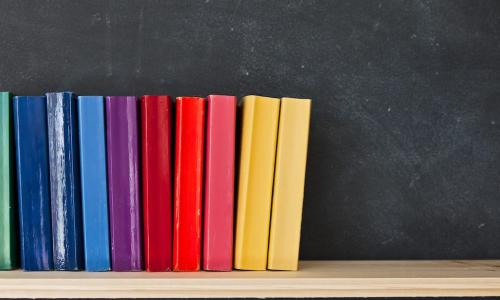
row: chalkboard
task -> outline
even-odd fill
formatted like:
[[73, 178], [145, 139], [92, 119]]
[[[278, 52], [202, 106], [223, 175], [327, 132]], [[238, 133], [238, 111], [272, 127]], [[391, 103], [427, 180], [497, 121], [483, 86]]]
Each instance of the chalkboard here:
[[313, 98], [313, 103], [302, 233], [301, 258], [306, 259], [389, 259], [500, 258], [500, 2], [496, 1], [196, 1], [5, 1], [0, 1], [0, 90], [9, 90], [19, 95], [41, 94], [47, 91], [71, 90], [82, 95], [140, 95], [144, 94], [205, 95], [212, 93], [242, 95], [253, 94]]

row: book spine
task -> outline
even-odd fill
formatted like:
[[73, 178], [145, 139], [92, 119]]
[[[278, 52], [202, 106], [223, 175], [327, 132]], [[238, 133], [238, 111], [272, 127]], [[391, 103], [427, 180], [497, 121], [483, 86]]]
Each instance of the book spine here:
[[306, 165], [310, 115], [311, 100], [303, 99], [283, 98], [281, 102], [278, 137], [273, 193], [268, 262], [268, 269], [277, 270], [297, 270], [299, 250], [304, 188]]
[[171, 98], [167, 96], [143, 96], [141, 100], [142, 146], [142, 176], [144, 235], [145, 267], [147, 271], [170, 271], [172, 267], [172, 207], [171, 184], [172, 180], [171, 173]]
[[6, 92], [0, 92], [0, 270], [9, 270], [17, 267], [17, 220], [15, 215], [16, 211], [14, 179], [14, 167], [12, 125], [11, 119], [12, 109], [10, 93]]
[[175, 160], [175, 183], [174, 206], [174, 230], [173, 253], [173, 265], [174, 271], [196, 271], [200, 269], [201, 227], [202, 194], [203, 166], [205, 99], [194, 97], [178, 97], [176, 105], [176, 131]]
[[110, 270], [111, 264], [110, 260], [109, 237], [108, 210], [107, 187], [106, 154], [105, 120], [104, 115], [104, 101], [102, 96], [80, 96], [78, 99], [78, 122], [80, 150], [80, 164], [82, 199], [83, 231], [84, 241], [85, 269], [88, 271], [105, 271]]
[[107, 157], [109, 209], [112, 267], [113, 271], [137, 271], [142, 270], [142, 241], [140, 207], [140, 198], [138, 132], [138, 120], [137, 109], [138, 103], [136, 97], [130, 96], [114, 96], [106, 98]]
[[243, 116], [241, 149], [236, 232], [235, 247], [235, 258], [234, 265], [236, 269], [253, 270], [265, 270], [267, 266], [268, 243], [273, 181], [280, 102], [280, 99], [255, 96], [246, 96], [243, 102]]
[[205, 175], [204, 216], [203, 269], [214, 271], [231, 271], [233, 259], [233, 214], [234, 192], [234, 168], [235, 146], [236, 104], [236, 96], [209, 95], [207, 101], [206, 142], [205, 162], [206, 168]]
[[83, 266], [83, 245], [81, 211], [79, 157], [76, 109], [75, 98], [71, 92], [64, 92], [60, 93], [47, 93], [47, 119], [49, 154], [49, 164], [53, 243], [54, 267], [57, 270], [80, 270]]
[[13, 104], [14, 127], [15, 131], [17, 179], [21, 260], [21, 265], [24, 270], [31, 271], [52, 270], [53, 266], [52, 238], [49, 187], [48, 152], [47, 130], [46, 97], [14, 97]]

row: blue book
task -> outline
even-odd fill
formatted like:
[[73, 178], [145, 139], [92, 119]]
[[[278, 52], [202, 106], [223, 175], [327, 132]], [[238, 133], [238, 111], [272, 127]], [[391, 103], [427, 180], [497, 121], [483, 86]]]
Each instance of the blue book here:
[[22, 268], [27, 271], [53, 270], [52, 238], [49, 187], [48, 152], [46, 108], [46, 98], [42, 96], [19, 96], [13, 98], [13, 113], [15, 137], [18, 198], [21, 263]]
[[102, 96], [80, 96], [78, 99], [80, 156], [83, 220], [85, 267], [87, 271], [105, 271], [110, 270], [111, 265], [110, 260], [107, 185], [105, 120], [104, 113], [104, 101]]
[[54, 269], [59, 270], [79, 270], [84, 267], [83, 248], [83, 240], [81, 206], [81, 197], [79, 161], [79, 151], [76, 100], [72, 92], [61, 92], [59, 93], [47, 93], [47, 119], [50, 173], [50, 184], [53, 240], [53, 249]]

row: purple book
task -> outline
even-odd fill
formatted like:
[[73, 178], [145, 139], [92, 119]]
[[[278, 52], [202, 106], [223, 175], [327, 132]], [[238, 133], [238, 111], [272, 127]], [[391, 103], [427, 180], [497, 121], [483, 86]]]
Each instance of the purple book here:
[[109, 194], [110, 226], [112, 270], [117, 271], [137, 271], [142, 270], [142, 252], [140, 202], [138, 131], [138, 102], [135, 96], [107, 96], [106, 101], [107, 161]]

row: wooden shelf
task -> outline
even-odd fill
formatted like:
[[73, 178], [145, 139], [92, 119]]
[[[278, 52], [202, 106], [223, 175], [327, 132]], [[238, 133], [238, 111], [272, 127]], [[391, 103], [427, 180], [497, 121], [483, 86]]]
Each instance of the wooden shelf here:
[[73, 272], [33, 272], [11, 271], [0, 272], [0, 298], [153, 298], [188, 297], [210, 298], [215, 297], [372, 297], [405, 296], [500, 296], [500, 260], [489, 260], [473, 261], [457, 260], [455, 261], [302, 261], [300, 271], [295, 272], [273, 271], [262, 272], [244, 271], [237, 271], [225, 273], [207, 272], [183, 273], [148, 273], [144, 272], [130, 273], [107, 272], [103, 273]]

